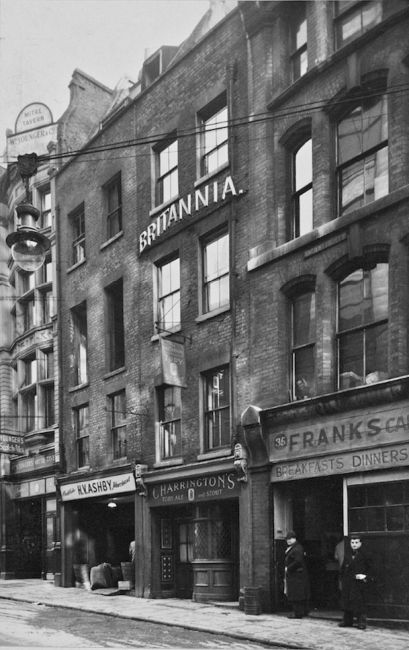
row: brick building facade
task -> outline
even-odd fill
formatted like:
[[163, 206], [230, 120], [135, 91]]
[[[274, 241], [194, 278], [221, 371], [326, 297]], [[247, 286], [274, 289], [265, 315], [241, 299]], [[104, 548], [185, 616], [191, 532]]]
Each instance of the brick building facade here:
[[204, 34], [204, 21], [174, 56], [160, 49], [142, 69], [141, 92], [104, 122], [99, 133], [57, 174], [61, 295], [60, 308], [63, 389], [61, 418], [66, 466], [60, 480], [63, 533], [63, 584], [73, 584], [73, 565], [126, 562], [130, 540], [135, 540], [135, 594], [145, 596], [235, 600], [245, 587], [258, 587], [261, 604], [266, 611], [286, 606], [282, 591], [282, 565], [286, 531], [293, 527], [306, 547], [314, 607], [338, 606], [335, 545], [343, 535], [359, 531], [374, 554], [377, 579], [371, 598], [371, 613], [389, 617], [408, 617], [408, 602], [398, 578], [407, 562], [409, 491], [407, 433], [408, 379], [407, 292], [408, 274], [406, 217], [409, 143], [404, 99], [409, 84], [408, 55], [404, 37], [409, 15], [406, 2], [242, 2]]

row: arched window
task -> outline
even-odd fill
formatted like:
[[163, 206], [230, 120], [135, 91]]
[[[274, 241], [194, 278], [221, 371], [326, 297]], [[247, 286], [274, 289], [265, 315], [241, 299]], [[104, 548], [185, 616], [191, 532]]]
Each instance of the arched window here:
[[388, 378], [388, 263], [379, 263], [369, 270], [360, 268], [351, 273], [339, 283], [338, 288], [338, 388], [342, 389], [364, 384], [374, 383]]
[[388, 120], [386, 95], [366, 98], [358, 104], [338, 122], [337, 132], [338, 159], [337, 164], [339, 203], [339, 213], [344, 214], [367, 204], [389, 193], [388, 170]]
[[291, 394], [293, 399], [303, 399], [311, 397], [315, 394], [315, 341], [316, 334], [315, 329], [315, 291], [308, 291], [293, 297], [291, 306], [292, 310], [292, 317], [291, 321], [292, 327], [291, 364]]
[[310, 138], [294, 151], [293, 158], [293, 192], [292, 196], [293, 210], [293, 230], [292, 235], [294, 239], [312, 230], [313, 226], [313, 203], [312, 199], [313, 195], [312, 184], [312, 140]]

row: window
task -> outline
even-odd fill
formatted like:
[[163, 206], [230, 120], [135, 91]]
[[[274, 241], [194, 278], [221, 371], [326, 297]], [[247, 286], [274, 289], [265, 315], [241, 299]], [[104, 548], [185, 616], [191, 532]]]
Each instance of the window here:
[[36, 428], [36, 406], [37, 402], [36, 389], [33, 385], [30, 389], [21, 393], [21, 404], [23, 424], [23, 428], [25, 433], [32, 431]]
[[382, 1], [370, 1], [358, 2], [355, 0], [336, 1], [336, 20], [335, 27], [337, 48], [341, 47], [350, 41], [362, 34], [382, 20]]
[[72, 413], [73, 421], [73, 429], [75, 434], [77, 446], [77, 462], [78, 468], [84, 467], [89, 465], [89, 409], [88, 405], [83, 405], [83, 406], [75, 408]]
[[230, 398], [229, 371], [227, 367], [223, 367], [209, 372], [204, 375], [205, 399], [205, 424], [204, 428], [205, 438], [204, 443], [206, 451], [221, 447], [226, 446], [230, 444]]
[[54, 396], [54, 384], [43, 386], [44, 402], [44, 426], [49, 427], [55, 424]]
[[308, 63], [307, 50], [307, 29], [306, 10], [305, 3], [303, 3], [291, 9], [291, 20], [292, 20], [290, 32], [291, 32], [291, 60], [292, 80], [295, 81], [307, 72]]
[[45, 191], [40, 191], [40, 210], [41, 214], [40, 221], [40, 228], [47, 228], [51, 227], [52, 223], [51, 212], [51, 193], [49, 189]]
[[358, 269], [349, 275], [339, 283], [338, 292], [338, 348], [339, 388], [347, 388], [362, 384], [374, 383], [388, 377], [388, 264], [380, 263], [370, 270]]
[[47, 284], [52, 282], [53, 280], [53, 269], [52, 262], [51, 258], [47, 258], [42, 266], [40, 270], [41, 278], [40, 283], [43, 284]]
[[107, 213], [107, 236], [109, 240], [117, 234], [122, 231], [122, 216], [121, 193], [121, 177], [119, 175], [105, 186], [106, 205]]
[[47, 291], [40, 291], [41, 303], [41, 320], [42, 324], [50, 323], [53, 312], [53, 294], [51, 290]]
[[369, 203], [389, 193], [388, 170], [388, 126], [387, 99], [385, 95], [381, 97], [370, 97], [354, 108], [338, 123], [338, 172], [339, 206], [340, 214], [344, 214]]
[[312, 178], [312, 140], [310, 138], [293, 153], [293, 195], [292, 199], [293, 207], [293, 238], [296, 238], [312, 230], [313, 226], [313, 201]]
[[40, 356], [39, 359], [39, 380], [54, 379], [54, 352], [51, 348], [51, 350], [39, 351]]
[[85, 218], [84, 207], [82, 204], [75, 212], [70, 215], [72, 230], [72, 263], [75, 264], [80, 262], [85, 259]]
[[26, 273], [22, 272], [20, 275], [21, 281], [21, 289], [22, 293], [25, 293], [29, 291], [34, 289], [35, 285], [35, 274], [33, 273]]
[[313, 396], [315, 391], [315, 292], [307, 292], [295, 297], [292, 302], [292, 349], [291, 353], [292, 383], [291, 391], [293, 399], [304, 399]]
[[157, 319], [160, 329], [165, 330], [179, 329], [181, 324], [180, 305], [180, 261], [178, 257], [159, 265], [158, 270], [158, 308]]
[[110, 371], [123, 367], [125, 362], [124, 327], [123, 294], [123, 281], [121, 279], [106, 288], [107, 310], [107, 326], [108, 366]]
[[156, 152], [156, 204], [159, 205], [169, 201], [178, 195], [178, 141], [175, 139]]
[[224, 233], [204, 242], [203, 253], [203, 276], [204, 286], [203, 297], [204, 301], [203, 308], [204, 312], [210, 312], [228, 305], [230, 300], [229, 291], [229, 238], [228, 233]]
[[159, 413], [159, 443], [160, 459], [163, 460], [179, 456], [181, 455], [181, 388], [173, 386], [165, 386], [158, 389]]
[[114, 460], [126, 457], [127, 453], [126, 424], [126, 397], [125, 390], [122, 390], [114, 394], [108, 396], [108, 403], [110, 423], [111, 441]]
[[37, 382], [37, 362], [35, 357], [31, 357], [24, 360], [24, 374], [23, 385], [28, 386], [32, 384]]
[[359, 532], [409, 532], [409, 480], [401, 480], [384, 483], [350, 486], [348, 490], [349, 520], [349, 530]]
[[34, 295], [31, 298], [22, 302], [23, 320], [24, 331], [32, 329], [35, 325], [35, 306]]
[[228, 112], [225, 94], [218, 101], [199, 115], [200, 125], [200, 148], [201, 154], [200, 175], [206, 175], [211, 173], [228, 163]]
[[72, 377], [73, 385], [79, 385], [87, 382], [87, 323], [86, 302], [72, 309], [71, 313], [72, 321], [73, 340], [72, 341]]

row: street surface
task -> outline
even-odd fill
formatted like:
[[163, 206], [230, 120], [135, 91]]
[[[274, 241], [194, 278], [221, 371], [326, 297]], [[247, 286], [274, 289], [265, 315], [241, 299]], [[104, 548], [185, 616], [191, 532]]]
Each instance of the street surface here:
[[74, 610], [10, 601], [1, 599], [0, 604], [0, 648], [13, 647], [47, 648], [51, 647], [60, 650], [64, 648], [182, 648], [220, 650], [231, 648], [235, 650], [261, 650], [269, 647], [261, 644], [246, 642], [217, 634], [211, 634], [151, 623], [123, 619], [111, 616], [83, 612]]

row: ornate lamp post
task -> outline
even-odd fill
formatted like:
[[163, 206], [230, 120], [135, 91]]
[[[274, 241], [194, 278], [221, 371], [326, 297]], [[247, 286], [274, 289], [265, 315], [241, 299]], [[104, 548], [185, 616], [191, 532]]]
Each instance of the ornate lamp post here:
[[40, 268], [44, 262], [46, 254], [50, 246], [50, 242], [48, 238], [40, 233], [36, 225], [38, 219], [40, 215], [40, 211], [31, 204], [31, 199], [29, 187], [29, 179], [37, 172], [38, 159], [37, 154], [33, 153], [18, 156], [17, 163], [18, 169], [26, 190], [26, 196], [25, 201], [16, 206], [16, 212], [21, 224], [17, 227], [17, 231], [10, 233], [6, 238], [6, 242], [10, 249], [13, 258], [20, 268], [28, 272], [33, 272]]

